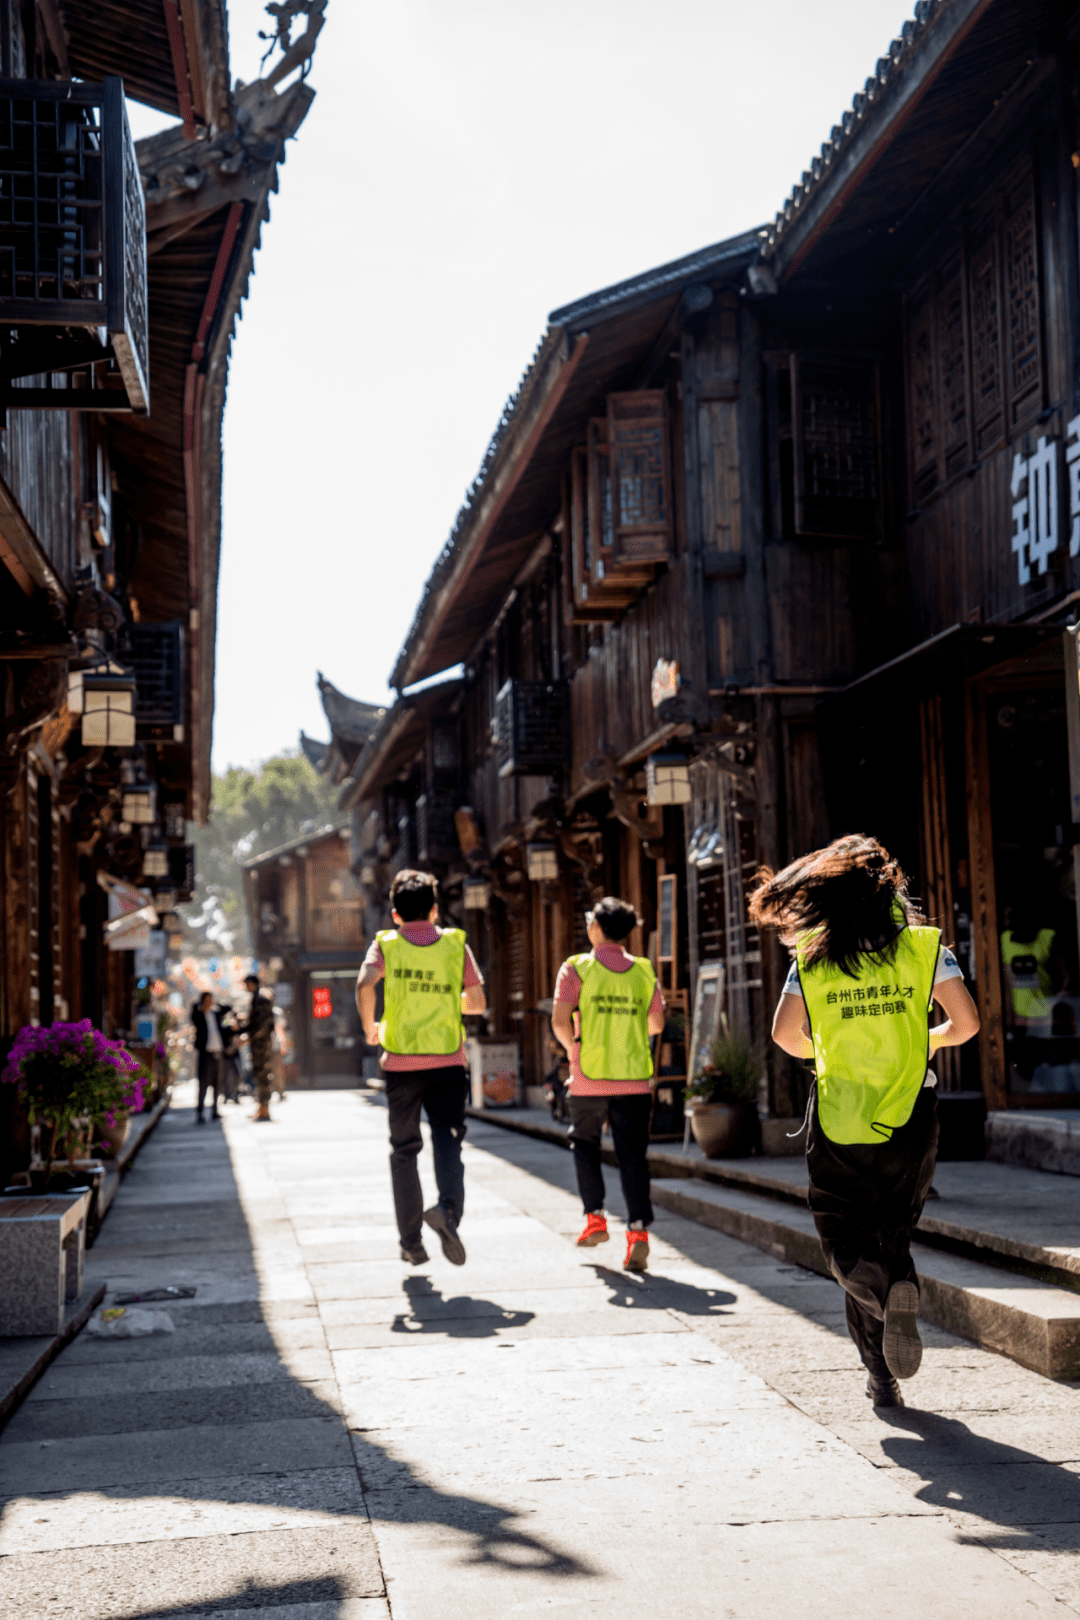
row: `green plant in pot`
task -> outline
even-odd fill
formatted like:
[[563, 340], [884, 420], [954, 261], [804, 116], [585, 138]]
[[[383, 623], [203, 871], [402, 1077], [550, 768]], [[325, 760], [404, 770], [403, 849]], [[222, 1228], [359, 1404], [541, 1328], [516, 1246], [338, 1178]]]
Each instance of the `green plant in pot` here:
[[751, 1151], [757, 1139], [757, 1094], [763, 1059], [760, 1047], [738, 1032], [725, 1032], [711, 1043], [707, 1058], [687, 1087], [686, 1100], [692, 1131], [706, 1157], [743, 1156]]
[[17, 1085], [31, 1125], [40, 1127], [42, 1165], [31, 1167], [32, 1182], [36, 1175], [46, 1189], [55, 1181], [56, 1160], [66, 1160], [70, 1167], [84, 1155], [93, 1126], [114, 1127], [120, 1112], [141, 1109], [145, 1079], [135, 1058], [118, 1042], [110, 1041], [88, 1021], [24, 1027], [15, 1038], [0, 1082]]

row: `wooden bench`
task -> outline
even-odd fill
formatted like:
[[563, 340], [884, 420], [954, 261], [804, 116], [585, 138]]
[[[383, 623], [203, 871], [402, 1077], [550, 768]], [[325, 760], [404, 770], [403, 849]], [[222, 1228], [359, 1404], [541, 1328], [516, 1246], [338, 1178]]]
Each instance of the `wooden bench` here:
[[79, 1299], [82, 1289], [86, 1225], [91, 1193], [83, 1191], [45, 1196], [0, 1197], [0, 1337], [55, 1335], [62, 1330], [66, 1305]]

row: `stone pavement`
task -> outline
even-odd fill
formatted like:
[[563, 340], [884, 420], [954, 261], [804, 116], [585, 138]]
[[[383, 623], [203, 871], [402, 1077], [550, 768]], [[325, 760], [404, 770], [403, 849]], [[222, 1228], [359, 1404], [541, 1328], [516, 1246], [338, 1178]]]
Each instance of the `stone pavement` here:
[[842, 1299], [834, 1284], [681, 1217], [659, 1213], [648, 1278], [621, 1273], [621, 1227], [606, 1248], [578, 1252], [571, 1243], [581, 1221], [566, 1151], [480, 1123], [469, 1124], [465, 1268], [402, 1266], [391, 1221], [383, 1108], [361, 1093], [295, 1093], [263, 1127], [231, 1108], [223, 1127], [194, 1128], [190, 1108], [173, 1108], [129, 1174], [89, 1262], [114, 1295], [167, 1284], [195, 1285], [195, 1299], [167, 1306], [176, 1334], [113, 1343], [82, 1336], [60, 1356], [0, 1437], [0, 1616], [101, 1619], [265, 1613], [279, 1620], [491, 1620], [563, 1610], [600, 1620], [825, 1620], [1028, 1620], [1080, 1614], [1080, 1406], [1076, 1392], [934, 1329], [907, 1411], [873, 1414], [843, 1322]]

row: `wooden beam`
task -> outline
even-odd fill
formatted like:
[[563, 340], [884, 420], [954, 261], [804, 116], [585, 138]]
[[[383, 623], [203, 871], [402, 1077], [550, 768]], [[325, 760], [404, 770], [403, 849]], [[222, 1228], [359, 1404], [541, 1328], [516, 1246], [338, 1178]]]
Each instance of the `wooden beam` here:
[[163, 9], [177, 94], [179, 110], [185, 135], [190, 141], [196, 137], [188, 61], [177, 0], [162, 0]]
[[209, 173], [201, 186], [195, 191], [180, 190], [160, 203], [150, 203], [147, 209], [148, 256], [152, 256], [166, 244], [158, 239], [161, 232], [169, 231], [168, 241], [223, 207], [234, 203], [257, 202], [266, 186], [266, 169], [261, 165], [255, 175], [222, 176]]
[[1007, 1085], [993, 839], [989, 795], [989, 769], [984, 688], [976, 681], [968, 680], [965, 694], [966, 734], [968, 850], [972, 913], [972, 935], [976, 956], [974, 991], [980, 1017], [979, 1052], [982, 1083], [988, 1109], [1005, 1108]]
[[67, 39], [57, 0], [37, 0], [38, 9], [42, 17], [48, 41], [63, 78], [70, 78], [71, 72], [68, 56]]
[[179, 0], [186, 58], [194, 116], [201, 122], [208, 125], [211, 121], [207, 108], [205, 78], [203, 72], [204, 48], [198, 17], [198, 7], [194, 0]]
[[22, 511], [16, 498], [6, 482], [0, 477], [0, 535], [5, 543], [5, 558], [10, 553], [33, 583], [66, 606], [69, 600], [68, 593], [52, 566], [40, 542]]

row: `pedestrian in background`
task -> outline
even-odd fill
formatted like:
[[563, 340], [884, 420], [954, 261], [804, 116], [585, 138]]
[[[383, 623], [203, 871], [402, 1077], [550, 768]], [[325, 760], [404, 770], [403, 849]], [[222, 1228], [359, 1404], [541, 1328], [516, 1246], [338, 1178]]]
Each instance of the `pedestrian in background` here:
[[601, 1144], [604, 1122], [609, 1120], [627, 1212], [627, 1248], [623, 1270], [645, 1272], [649, 1253], [648, 1229], [653, 1219], [647, 1151], [652, 1104], [651, 1087], [654, 1066], [649, 1037], [663, 1032], [665, 1013], [653, 966], [647, 959], [630, 956], [622, 943], [641, 922], [632, 907], [615, 897], [607, 896], [585, 917], [592, 951], [570, 957], [558, 970], [551, 1027], [570, 1058], [569, 1090], [570, 1141], [586, 1223], [576, 1243], [587, 1248], [608, 1240]]
[[260, 992], [260, 982], [257, 975], [253, 973], [245, 977], [244, 983], [252, 998], [248, 1019], [241, 1032], [247, 1035], [257, 1107], [251, 1119], [257, 1122], [270, 1122], [270, 1112], [272, 1048], [274, 1028], [273, 1006]]
[[223, 1042], [220, 1079], [220, 1094], [224, 1100], [239, 1104], [240, 1077], [239, 1066], [239, 1040], [237, 1020], [230, 1004], [222, 1003], [218, 1010], [218, 1022]]
[[214, 1008], [212, 992], [204, 991], [193, 1005], [191, 1011], [197, 1057], [197, 1091], [196, 1124], [205, 1123], [204, 1100], [208, 1091], [211, 1098], [211, 1120], [219, 1119], [218, 1101], [224, 1043]]
[[[429, 1260], [422, 1241], [422, 1223], [437, 1233], [446, 1259], [459, 1266], [467, 1258], [458, 1231], [464, 1209], [464, 1174], [461, 1152], [465, 1131], [466, 1081], [462, 1013], [481, 1014], [487, 1009], [483, 979], [461, 929], [438, 927], [438, 883], [432, 874], [406, 869], [397, 874], [389, 891], [394, 929], [379, 931], [367, 953], [357, 981], [356, 1002], [369, 1045], [381, 1044], [389, 1116], [391, 1177], [402, 1259], [416, 1266]], [[430, 1124], [438, 1202], [425, 1212], [417, 1162], [422, 1146], [420, 1120], [422, 1107]], [[376, 985], [384, 980], [384, 1018], [375, 1025]]]
[[[867, 1394], [875, 1406], [903, 1406], [897, 1381], [916, 1374], [923, 1354], [916, 1321], [920, 1290], [909, 1244], [933, 1180], [938, 1134], [935, 1077], [927, 1065], [934, 1050], [967, 1042], [979, 1029], [978, 1015], [953, 955], [909, 900], [904, 872], [874, 838], [852, 834], [796, 861], [776, 875], [764, 868], [748, 911], [755, 927], [777, 929], [796, 957], [774, 1016], [773, 1039], [791, 1056], [814, 1060], [815, 1082], [807, 1107], [809, 1199], [826, 1263], [844, 1290], [848, 1328], [868, 1373]], [[947, 1020], [930, 1028], [929, 1015], [936, 999]]]

